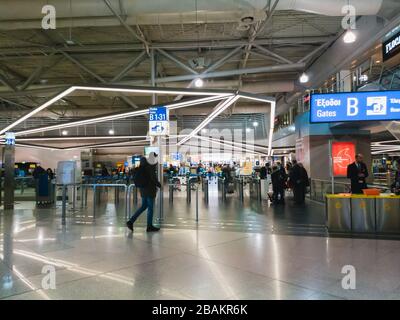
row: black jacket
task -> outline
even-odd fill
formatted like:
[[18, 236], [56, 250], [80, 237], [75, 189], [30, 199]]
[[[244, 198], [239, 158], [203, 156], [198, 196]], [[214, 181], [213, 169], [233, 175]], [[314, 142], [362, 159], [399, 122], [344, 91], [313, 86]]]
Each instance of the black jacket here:
[[155, 198], [157, 193], [157, 187], [160, 188], [161, 186], [160, 182], [158, 180], [156, 173], [156, 165], [145, 164], [145, 168], [146, 176], [148, 180], [148, 182], [146, 186], [142, 188], [140, 188], [141, 194], [144, 197], [148, 197]]
[[[347, 170], [347, 178], [350, 179], [351, 183], [351, 192], [356, 194], [360, 194], [362, 193], [362, 189], [366, 189], [367, 188], [366, 179], [369, 175], [367, 167], [364, 163], [360, 163], [360, 167], [359, 169], [355, 162], [351, 163], [353, 164], [348, 165]], [[359, 177], [360, 172], [361, 173], [365, 176], [363, 177]]]
[[273, 189], [283, 189], [286, 187], [286, 183], [287, 177], [285, 172], [279, 169], [271, 173], [271, 179], [273, 187]]

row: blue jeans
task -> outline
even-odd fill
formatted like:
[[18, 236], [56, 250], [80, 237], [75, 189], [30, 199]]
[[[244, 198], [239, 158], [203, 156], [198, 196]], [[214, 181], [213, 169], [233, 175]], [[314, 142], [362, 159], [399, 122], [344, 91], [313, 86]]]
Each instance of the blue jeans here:
[[142, 203], [141, 207], [137, 209], [137, 210], [130, 219], [129, 221], [133, 223], [134, 223], [141, 214], [147, 209], [148, 209], [147, 220], [147, 227], [152, 226], [153, 220], [154, 199], [154, 198], [145, 196], [147, 197], [142, 196]]

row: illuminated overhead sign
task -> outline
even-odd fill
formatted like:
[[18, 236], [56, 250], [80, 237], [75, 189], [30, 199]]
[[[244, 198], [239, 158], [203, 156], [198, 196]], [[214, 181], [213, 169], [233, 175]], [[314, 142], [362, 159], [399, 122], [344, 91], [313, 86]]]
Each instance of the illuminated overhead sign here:
[[382, 43], [382, 51], [383, 61], [389, 60], [391, 58], [400, 52], [400, 32], [398, 29], [393, 35]]
[[344, 93], [322, 94], [312, 94], [310, 105], [310, 123], [336, 122], [359, 121], [377, 121], [400, 120], [400, 91], [371, 91], [369, 92], [356, 92]]
[[353, 162], [354, 162], [356, 150], [355, 149], [355, 144], [352, 142], [332, 142], [332, 151], [333, 173], [333, 177], [343, 176], [347, 176], [347, 166]]
[[5, 137], [5, 144], [8, 145], [15, 145], [15, 134], [11, 132], [6, 132]]
[[169, 118], [168, 111], [166, 107], [153, 107], [149, 108], [149, 134], [154, 136], [167, 135], [168, 135], [169, 131]]

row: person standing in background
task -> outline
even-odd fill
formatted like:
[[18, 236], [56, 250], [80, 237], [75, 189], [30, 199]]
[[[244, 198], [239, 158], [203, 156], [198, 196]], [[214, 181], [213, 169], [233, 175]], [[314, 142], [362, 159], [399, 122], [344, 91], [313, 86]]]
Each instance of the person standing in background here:
[[363, 161], [363, 155], [361, 154], [357, 154], [355, 158], [355, 162], [354, 162], [347, 167], [347, 178], [350, 179], [351, 183], [351, 193], [356, 194], [363, 194], [362, 189], [367, 189], [367, 187], [366, 178], [369, 176], [367, 167]]
[[278, 203], [284, 204], [285, 200], [285, 195], [284, 197], [285, 189], [285, 185], [287, 177], [286, 178], [286, 173], [283, 173], [281, 169], [277, 166], [273, 166], [272, 171], [271, 178], [272, 182], [273, 194], [273, 203], [276, 204], [280, 204]]
[[396, 169], [394, 179], [393, 185], [392, 183], [391, 187], [391, 191], [397, 195], [400, 195], [400, 163], [398, 160], [396, 164]]

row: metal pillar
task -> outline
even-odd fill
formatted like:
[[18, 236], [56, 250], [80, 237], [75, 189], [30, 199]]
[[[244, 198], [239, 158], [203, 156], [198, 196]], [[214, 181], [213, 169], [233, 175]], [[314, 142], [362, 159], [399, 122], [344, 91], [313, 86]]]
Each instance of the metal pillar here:
[[4, 149], [4, 206], [5, 210], [11, 209], [10, 210], [14, 209], [14, 194], [15, 180], [14, 176], [15, 156], [15, 145], [6, 145]]
[[[158, 221], [163, 221], [163, 188], [164, 184], [163, 177], [163, 160], [162, 145], [162, 141], [161, 137], [157, 137], [157, 144], [159, 152], [158, 157], [159, 161], [158, 166], [158, 179], [161, 185], [157, 200], [158, 208], [157, 207], [158, 213]], [[151, 85], [154, 86], [156, 85], [156, 62], [155, 58], [154, 49], [151, 49], [150, 53], [151, 69]], [[153, 92], [152, 99], [152, 105], [157, 105], [157, 96]]]

